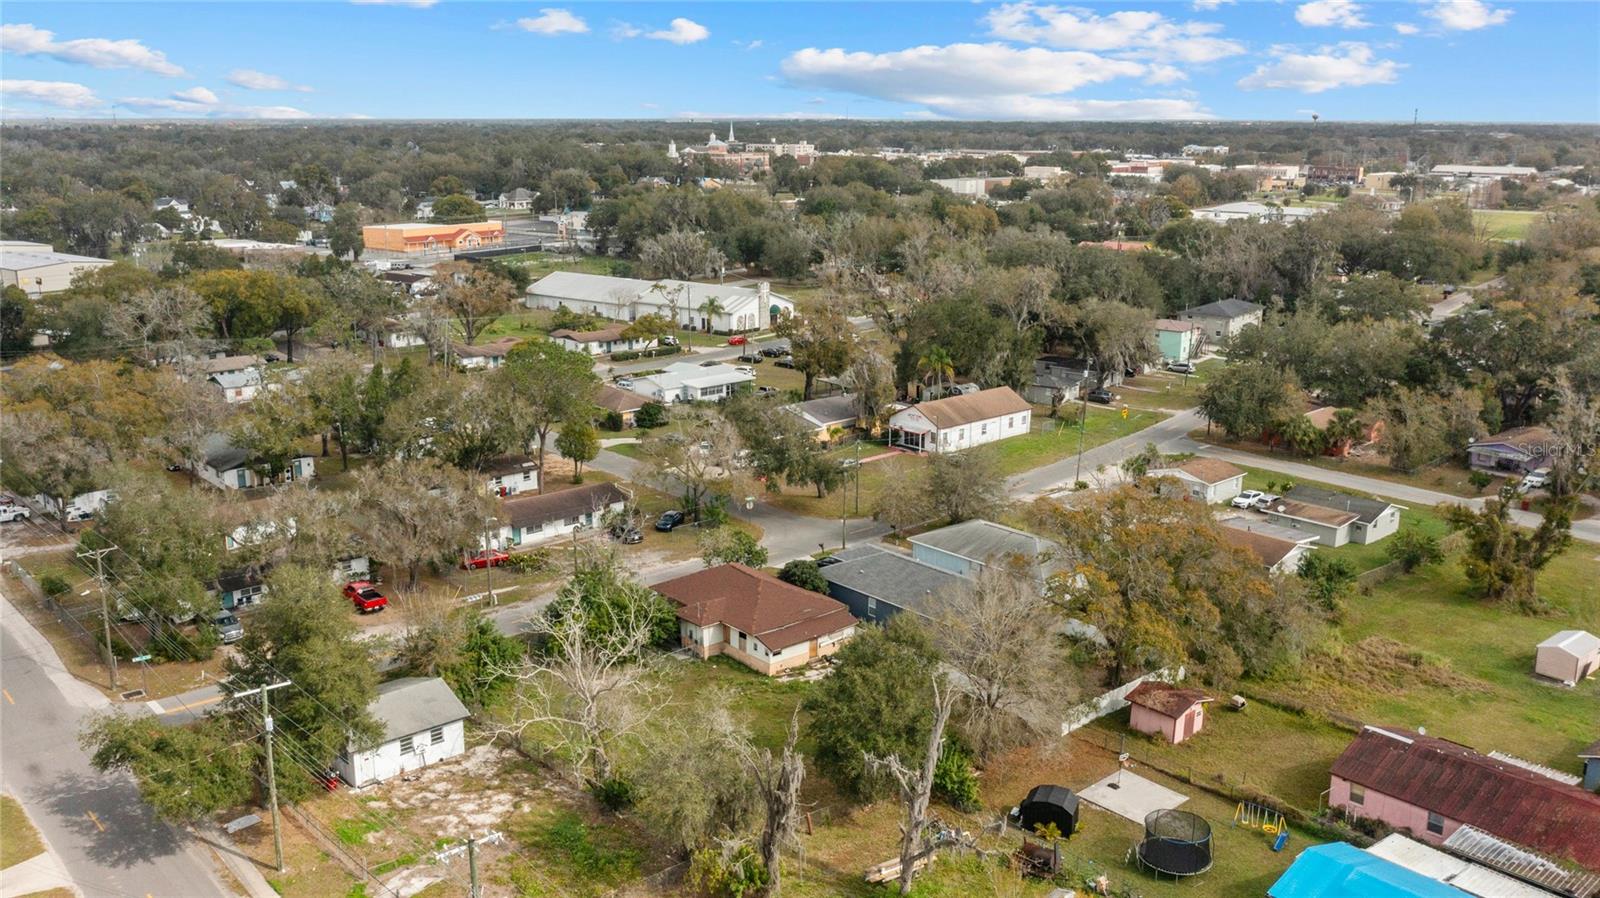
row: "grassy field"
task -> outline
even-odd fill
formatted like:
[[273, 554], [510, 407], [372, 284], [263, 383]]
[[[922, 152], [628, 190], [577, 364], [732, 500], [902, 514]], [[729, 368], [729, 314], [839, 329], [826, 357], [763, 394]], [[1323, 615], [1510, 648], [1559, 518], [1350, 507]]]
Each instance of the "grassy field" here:
[[1480, 491], [1469, 482], [1471, 472], [1466, 466], [1452, 460], [1425, 467], [1413, 472], [1397, 471], [1377, 456], [1337, 458], [1320, 455], [1309, 458], [1275, 449], [1258, 442], [1227, 442], [1218, 431], [1208, 436], [1203, 428], [1190, 433], [1190, 437], [1208, 444], [1269, 457], [1292, 460], [1296, 463], [1466, 498], [1495, 494], [1505, 478], [1496, 477], [1492, 484]]
[[1208, 378], [1225, 365], [1221, 359], [1209, 359], [1198, 364], [1196, 374], [1186, 376], [1162, 370], [1145, 373], [1129, 379], [1113, 390], [1119, 401], [1135, 408], [1152, 409], [1183, 410], [1198, 405], [1201, 392]]
[[1489, 239], [1496, 240], [1525, 240], [1530, 226], [1541, 217], [1542, 213], [1533, 211], [1493, 210], [1475, 209], [1472, 213], [1475, 225], [1484, 229]]
[[9, 795], [0, 795], [0, 837], [0, 869], [5, 869], [33, 857], [43, 851], [43, 844], [37, 831], [29, 820], [21, 805]]

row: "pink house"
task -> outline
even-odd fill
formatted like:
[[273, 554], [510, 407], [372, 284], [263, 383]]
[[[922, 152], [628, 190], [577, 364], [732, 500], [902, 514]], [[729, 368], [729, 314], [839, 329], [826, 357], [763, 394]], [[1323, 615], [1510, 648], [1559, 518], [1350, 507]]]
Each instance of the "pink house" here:
[[1349, 815], [1373, 819], [1432, 844], [1441, 843], [1464, 824], [1534, 851], [1572, 861], [1592, 871], [1600, 873], [1600, 796], [1522, 766], [1482, 754], [1457, 743], [1398, 728], [1365, 726], [1331, 768], [1329, 804]]
[[1139, 732], [1161, 736], [1173, 744], [1181, 743], [1201, 731], [1204, 724], [1204, 705], [1215, 700], [1200, 690], [1179, 688], [1162, 682], [1146, 681], [1125, 696], [1131, 706], [1130, 727]]

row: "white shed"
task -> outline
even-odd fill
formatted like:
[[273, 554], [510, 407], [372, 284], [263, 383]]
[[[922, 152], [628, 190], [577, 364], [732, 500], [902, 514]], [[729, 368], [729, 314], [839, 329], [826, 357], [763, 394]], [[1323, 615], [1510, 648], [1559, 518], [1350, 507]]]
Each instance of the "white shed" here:
[[1600, 671], [1600, 638], [1584, 630], [1564, 630], [1554, 634], [1537, 646], [1535, 672], [1541, 676], [1567, 683], [1577, 683]]
[[380, 684], [376, 699], [369, 710], [383, 730], [379, 744], [367, 749], [348, 748], [336, 759], [335, 766], [344, 782], [360, 788], [461, 754], [465, 751], [464, 722], [470, 713], [441, 678], [408, 677]]

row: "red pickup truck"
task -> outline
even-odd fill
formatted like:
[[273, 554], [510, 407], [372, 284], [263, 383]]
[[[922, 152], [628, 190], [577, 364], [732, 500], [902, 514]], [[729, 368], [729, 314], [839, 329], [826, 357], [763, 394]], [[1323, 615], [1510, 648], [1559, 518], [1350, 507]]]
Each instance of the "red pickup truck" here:
[[358, 612], [363, 614], [381, 611], [388, 605], [387, 597], [378, 590], [370, 581], [350, 581], [345, 586], [343, 592], [353, 603], [354, 607]]

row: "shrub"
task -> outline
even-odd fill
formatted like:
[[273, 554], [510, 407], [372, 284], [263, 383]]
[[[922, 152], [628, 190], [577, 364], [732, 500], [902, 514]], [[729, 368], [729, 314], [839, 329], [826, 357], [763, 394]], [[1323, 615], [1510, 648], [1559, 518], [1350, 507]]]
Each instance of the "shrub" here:
[[632, 806], [636, 797], [636, 790], [631, 782], [618, 776], [594, 783], [590, 786], [591, 793], [602, 807], [609, 812], [618, 813]]
[[743, 898], [748, 895], [759, 895], [768, 884], [768, 873], [753, 848], [747, 843], [740, 843], [734, 847], [720, 851], [710, 847], [697, 850], [692, 854], [685, 882], [691, 893], [706, 898]]
[[510, 554], [504, 566], [517, 573], [530, 574], [543, 572], [551, 567], [551, 552], [549, 548], [540, 548], [531, 552], [514, 554]]
[[600, 425], [603, 429], [614, 432], [621, 432], [624, 428], [624, 423], [621, 413], [616, 411], [609, 411], [601, 418]]
[[640, 358], [641, 353], [636, 351], [618, 351], [611, 354], [612, 361], [630, 361]]
[[54, 574], [48, 574], [40, 579], [39, 584], [46, 596], [53, 598], [67, 593], [71, 588], [70, 584], [63, 578]]
[[1355, 584], [1357, 575], [1347, 560], [1313, 552], [1303, 559], [1298, 575], [1306, 585], [1309, 595], [1325, 610], [1337, 612]]
[[778, 579], [810, 591], [827, 594], [829, 583], [822, 575], [818, 563], [810, 559], [795, 559], [785, 564], [778, 573]]
[[636, 425], [643, 428], [651, 428], [663, 426], [667, 423], [668, 415], [665, 405], [658, 402], [646, 402], [638, 411], [635, 416]]
[[972, 766], [970, 756], [964, 746], [952, 739], [946, 739], [945, 745], [934, 771], [933, 792], [959, 811], [975, 811], [979, 806], [978, 780]]
[[1386, 553], [1391, 560], [1398, 563], [1404, 572], [1410, 573], [1423, 566], [1437, 563], [1443, 559], [1443, 551], [1439, 538], [1413, 527], [1397, 533], [1386, 548]]
[[1494, 480], [1493, 476], [1486, 472], [1479, 470], [1474, 470], [1469, 473], [1468, 482], [1474, 487], [1475, 493], [1481, 494]]

